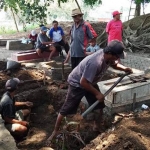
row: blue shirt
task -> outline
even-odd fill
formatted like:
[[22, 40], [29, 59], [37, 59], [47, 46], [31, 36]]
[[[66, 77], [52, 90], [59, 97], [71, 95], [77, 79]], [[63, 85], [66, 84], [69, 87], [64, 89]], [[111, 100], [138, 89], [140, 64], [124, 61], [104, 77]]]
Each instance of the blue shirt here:
[[88, 52], [95, 52], [101, 49], [100, 48], [97, 44], [94, 46], [94, 47], [90, 45], [86, 50]]
[[64, 33], [62, 28], [61, 27], [57, 27], [57, 29], [54, 29], [54, 27], [50, 29], [49, 36], [54, 42], [60, 42], [62, 40], [62, 36], [64, 36]]

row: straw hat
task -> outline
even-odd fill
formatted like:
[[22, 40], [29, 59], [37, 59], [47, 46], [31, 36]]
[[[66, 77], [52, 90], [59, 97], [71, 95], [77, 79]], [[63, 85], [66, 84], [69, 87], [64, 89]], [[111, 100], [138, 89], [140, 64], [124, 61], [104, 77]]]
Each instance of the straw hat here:
[[79, 10], [81, 9], [76, 8], [78, 9], [73, 9], [72, 12], [72, 16], [71, 14], [72, 17], [78, 15], [83, 15], [83, 13]]

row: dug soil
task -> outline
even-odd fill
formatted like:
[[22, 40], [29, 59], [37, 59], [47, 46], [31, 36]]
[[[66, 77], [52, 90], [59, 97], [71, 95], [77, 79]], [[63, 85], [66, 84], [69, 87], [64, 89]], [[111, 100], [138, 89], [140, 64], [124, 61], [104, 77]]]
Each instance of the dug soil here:
[[[28, 100], [33, 102], [34, 106], [31, 113], [30, 120], [30, 129], [28, 135], [24, 141], [17, 143], [18, 148], [21, 150], [40, 150], [46, 149], [46, 140], [50, 135], [53, 131], [58, 112], [64, 102], [67, 90], [67, 83], [59, 81], [53, 81], [47, 80], [46, 85], [44, 85], [43, 80], [43, 72], [36, 69], [29, 69], [25, 70], [17, 70], [11, 73], [10, 77], [4, 72], [0, 73], [1, 82], [0, 87], [0, 96], [4, 91], [4, 87], [6, 80], [12, 77], [17, 77], [24, 82], [20, 85], [18, 91], [15, 98], [19, 101], [24, 101]], [[123, 115], [120, 122], [116, 124], [112, 124], [112, 118], [108, 118], [105, 114], [104, 125], [100, 127], [100, 132], [96, 131], [93, 131], [93, 120], [84, 120], [79, 117], [80, 109], [79, 109], [78, 113], [75, 117], [67, 119], [72, 121], [79, 122], [80, 126], [79, 132], [83, 141], [88, 145], [84, 146], [81, 142], [70, 139], [65, 140], [65, 145], [70, 142], [69, 148], [64, 148], [70, 150], [77, 150], [81, 149], [86, 150], [120, 150], [124, 149], [141, 150], [149, 150], [150, 144], [149, 145], [150, 135], [150, 111], [138, 111], [131, 115]], [[58, 149], [58, 143], [53, 142], [51, 146], [54, 149]], [[107, 75], [107, 78], [112, 78], [112, 75]]]

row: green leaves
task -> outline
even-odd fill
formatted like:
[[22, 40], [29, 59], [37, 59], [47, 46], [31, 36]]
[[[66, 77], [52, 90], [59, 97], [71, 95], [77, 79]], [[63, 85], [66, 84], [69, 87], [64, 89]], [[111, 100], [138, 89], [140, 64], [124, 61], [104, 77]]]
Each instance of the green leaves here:
[[92, 6], [96, 4], [101, 4], [103, 2], [100, 0], [84, 0], [84, 3], [87, 5]]
[[145, 3], [149, 3], [150, 1], [150, 0], [134, 0], [136, 4]]

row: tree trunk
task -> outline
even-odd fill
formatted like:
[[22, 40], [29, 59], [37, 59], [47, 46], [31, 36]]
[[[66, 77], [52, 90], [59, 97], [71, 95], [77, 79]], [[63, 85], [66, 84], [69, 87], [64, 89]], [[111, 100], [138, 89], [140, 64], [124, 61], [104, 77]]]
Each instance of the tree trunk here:
[[136, 4], [135, 13], [134, 17], [135, 15], [135, 17], [140, 16], [141, 8], [141, 4]]
[[81, 12], [81, 10], [80, 6], [77, 0], [75, 0], [75, 1], [77, 5]]
[[15, 15], [12, 8], [11, 9], [11, 10], [13, 18], [16, 28], [17, 32], [19, 32], [18, 26], [16, 20]]

